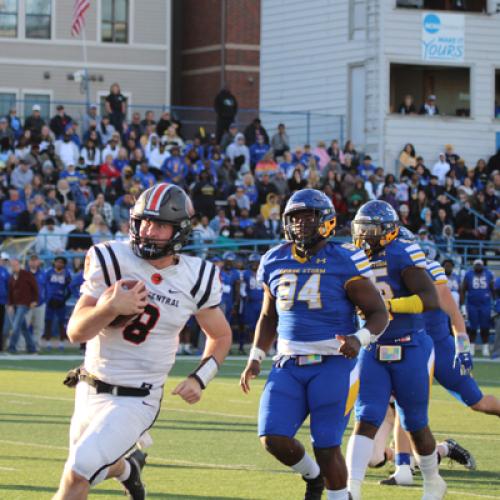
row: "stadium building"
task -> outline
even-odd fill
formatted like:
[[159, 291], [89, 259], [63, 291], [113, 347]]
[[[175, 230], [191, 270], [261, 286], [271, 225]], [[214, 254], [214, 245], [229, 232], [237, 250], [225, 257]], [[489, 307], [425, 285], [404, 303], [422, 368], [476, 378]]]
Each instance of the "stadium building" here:
[[[343, 139], [352, 138], [358, 150], [363, 150], [391, 171], [405, 143], [412, 142], [420, 155], [430, 162], [437, 159], [445, 144], [453, 143], [468, 164], [474, 165], [478, 159], [494, 153], [500, 144], [500, 44], [494, 43], [500, 31], [500, 17], [497, 13], [497, 2], [482, 0], [349, 0], [327, 1], [321, 0], [276, 2], [271, 0], [262, 1], [260, 108], [268, 110], [288, 109], [320, 111], [332, 115], [346, 115]], [[407, 94], [412, 94], [417, 111], [428, 95], [435, 95], [439, 116], [401, 115], [397, 110]], [[318, 129], [310, 140], [327, 139]]]

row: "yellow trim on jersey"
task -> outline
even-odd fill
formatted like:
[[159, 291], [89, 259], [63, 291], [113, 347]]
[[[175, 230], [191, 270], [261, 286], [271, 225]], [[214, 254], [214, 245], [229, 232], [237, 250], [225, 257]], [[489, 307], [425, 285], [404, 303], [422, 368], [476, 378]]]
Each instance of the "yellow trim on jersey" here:
[[410, 256], [414, 261], [418, 260], [425, 259], [425, 254], [422, 252], [416, 252], [418, 253], [410, 254]]
[[344, 416], [347, 416], [351, 411], [356, 401], [359, 391], [360, 383], [359, 376], [351, 386], [350, 385], [348, 396], [346, 402], [345, 411]]
[[291, 249], [292, 257], [297, 261], [302, 264], [307, 262], [308, 261], [307, 257], [302, 257], [297, 254], [295, 244], [293, 244]]
[[355, 263], [356, 268], [360, 271], [361, 271], [367, 268], [368, 267], [370, 267], [370, 262], [367, 260], [357, 263]]
[[362, 276], [361, 276], [357, 275], [359, 276], [354, 276], [345, 281], [344, 286], [344, 288], [351, 282], [362, 279], [366, 279]]
[[447, 284], [448, 280], [446, 279], [439, 279], [441, 280], [436, 280], [433, 282], [437, 285], [442, 284]]

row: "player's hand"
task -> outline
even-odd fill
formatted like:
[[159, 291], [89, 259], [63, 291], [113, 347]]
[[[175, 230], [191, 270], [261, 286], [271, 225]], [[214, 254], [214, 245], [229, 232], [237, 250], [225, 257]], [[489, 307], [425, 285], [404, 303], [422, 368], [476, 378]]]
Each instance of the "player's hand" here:
[[259, 375], [261, 368], [261, 364], [256, 360], [252, 360], [248, 362], [248, 363], [240, 377], [240, 386], [243, 392], [247, 395], [250, 391], [250, 380], [255, 378]]
[[108, 296], [105, 292], [99, 301], [105, 301], [117, 316], [120, 315], [131, 315], [142, 314], [147, 304], [148, 293], [144, 283], [142, 281], [138, 281], [131, 289], [127, 289], [122, 286], [124, 280], [119, 280], [113, 285]]
[[453, 364], [454, 370], [458, 365], [460, 368], [460, 373], [462, 376], [470, 374], [473, 368], [473, 359], [470, 350], [470, 342], [468, 336], [465, 334], [457, 334], [455, 337], [455, 354]]
[[196, 403], [201, 399], [202, 389], [199, 382], [195, 378], [191, 377], [187, 377], [185, 380], [178, 384], [176, 388], [170, 393], [173, 395], [178, 395], [185, 401], [190, 404]]
[[347, 358], [351, 359], [357, 357], [361, 348], [361, 344], [357, 337], [353, 335], [347, 335], [349, 336], [341, 335], [336, 335], [336, 340], [338, 340], [340, 344], [339, 351], [342, 354]]

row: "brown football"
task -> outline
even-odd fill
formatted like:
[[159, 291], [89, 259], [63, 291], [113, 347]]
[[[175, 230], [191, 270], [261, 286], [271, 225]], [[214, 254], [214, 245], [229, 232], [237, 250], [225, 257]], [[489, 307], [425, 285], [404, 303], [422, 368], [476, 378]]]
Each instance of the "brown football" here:
[[[114, 327], [123, 327], [128, 324], [131, 320], [137, 316], [135, 313], [130, 315], [120, 315], [115, 318], [112, 322], [110, 322], [109, 326]], [[136, 284], [138, 280], [125, 280], [122, 284], [122, 288], [129, 289], [133, 288]], [[113, 292], [113, 285], [106, 289], [101, 297], [105, 297]]]

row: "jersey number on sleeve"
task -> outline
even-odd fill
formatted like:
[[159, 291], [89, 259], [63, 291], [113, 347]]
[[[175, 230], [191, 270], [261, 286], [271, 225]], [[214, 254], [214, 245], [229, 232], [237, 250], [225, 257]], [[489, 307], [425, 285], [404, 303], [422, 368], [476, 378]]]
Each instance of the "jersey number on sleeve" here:
[[[277, 302], [281, 310], [290, 310], [294, 304], [298, 278], [296, 274], [285, 274], [280, 277], [277, 290]], [[318, 274], [312, 274], [307, 280], [302, 287], [297, 295], [297, 300], [307, 302], [308, 308], [311, 309], [320, 309], [322, 306], [320, 294], [320, 280], [321, 276]]]
[[133, 322], [129, 323], [123, 330], [123, 335], [124, 339], [137, 345], [144, 342], [158, 321], [160, 313], [158, 308], [151, 304], [147, 304], [143, 313], [135, 318]]

